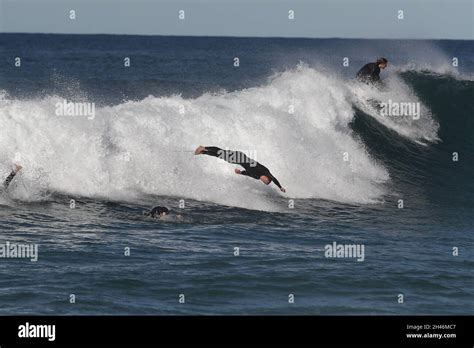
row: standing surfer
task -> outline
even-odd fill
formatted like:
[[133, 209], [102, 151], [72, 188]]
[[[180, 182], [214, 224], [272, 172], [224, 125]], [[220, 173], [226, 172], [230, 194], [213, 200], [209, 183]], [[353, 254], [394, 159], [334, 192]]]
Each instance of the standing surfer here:
[[379, 75], [381, 71], [386, 68], [388, 64], [388, 59], [381, 57], [383, 58], [378, 58], [376, 62], [366, 64], [359, 70], [356, 76], [359, 81], [372, 84], [376, 84], [380, 82], [380, 77]]

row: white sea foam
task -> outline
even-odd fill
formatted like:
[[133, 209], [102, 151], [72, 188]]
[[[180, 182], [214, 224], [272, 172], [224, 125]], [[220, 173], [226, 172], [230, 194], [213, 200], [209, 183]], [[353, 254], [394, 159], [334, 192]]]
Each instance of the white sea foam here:
[[[354, 116], [353, 100], [366, 100], [376, 93], [368, 88], [353, 85], [300, 64], [297, 68], [274, 76], [263, 86], [238, 91], [203, 95], [194, 99], [184, 99], [180, 96], [162, 97], [149, 97], [137, 102], [128, 102], [114, 106], [97, 108], [95, 119], [55, 116], [55, 104], [62, 99], [55, 97], [23, 101], [13, 100], [4, 95], [0, 100], [0, 157], [5, 165], [20, 152], [25, 169], [22, 175], [32, 198], [45, 188], [62, 193], [116, 199], [136, 198], [144, 193], [194, 199], [260, 210], [279, 210], [283, 201], [275, 199], [280, 193], [273, 184], [268, 187], [255, 180], [233, 174], [233, 165], [209, 156], [194, 156], [191, 151], [198, 145], [213, 145], [231, 149], [248, 150], [258, 154], [258, 161], [268, 167], [287, 190], [285, 197], [300, 199], [309, 198], [325, 199], [353, 203], [367, 203], [379, 200], [384, 193], [383, 183], [389, 179], [388, 171], [370, 156], [361, 142], [351, 131], [349, 125]], [[401, 134], [413, 140], [420, 138], [435, 138], [436, 130], [430, 115], [425, 113], [423, 127], [412, 123], [377, 119]], [[411, 95], [412, 91], [399, 80], [390, 80], [391, 97]], [[292, 104], [295, 113], [287, 112]], [[344, 161], [344, 153], [348, 154], [349, 161]], [[179, 112], [183, 105], [185, 114]]]

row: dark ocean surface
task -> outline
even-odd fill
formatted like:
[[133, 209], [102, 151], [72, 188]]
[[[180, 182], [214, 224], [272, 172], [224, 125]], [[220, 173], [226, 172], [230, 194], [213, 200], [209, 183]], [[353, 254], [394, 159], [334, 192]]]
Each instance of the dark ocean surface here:
[[[474, 43], [468, 41], [347, 40], [221, 38], [0, 34], [0, 173], [6, 178], [14, 161], [25, 167], [0, 197], [0, 242], [38, 244], [38, 261], [0, 257], [0, 314], [469, 314], [474, 312], [473, 160], [474, 140]], [[212, 157], [192, 155], [197, 145], [212, 145], [243, 151], [269, 168], [287, 190], [286, 195], [251, 178], [234, 175], [233, 165]], [[378, 89], [358, 83], [352, 78], [361, 66], [381, 55], [389, 58], [389, 67], [380, 73], [384, 84]], [[420, 106], [419, 116], [379, 116], [373, 102], [411, 102]], [[334, 243], [364, 245], [364, 260], [325, 257], [325, 247]], [[59, 115], [57, 105], [63, 102], [94, 103], [94, 117]], [[173, 214], [165, 220], [153, 220], [142, 213], [156, 205], [168, 206]], [[185, 303], [179, 303], [179, 294], [185, 294]], [[15, 66], [15, 58], [21, 58], [21, 66]], [[123, 66], [128, 56], [130, 67]]]

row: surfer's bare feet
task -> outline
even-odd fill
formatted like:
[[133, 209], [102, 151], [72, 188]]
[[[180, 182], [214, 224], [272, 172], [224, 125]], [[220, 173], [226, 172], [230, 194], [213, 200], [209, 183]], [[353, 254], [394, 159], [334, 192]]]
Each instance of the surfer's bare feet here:
[[237, 169], [234, 170], [236, 174], [241, 174], [241, 170]]
[[198, 146], [195, 151], [195, 155], [197, 155], [202, 154], [202, 153], [205, 149], [206, 148], [202, 146]]

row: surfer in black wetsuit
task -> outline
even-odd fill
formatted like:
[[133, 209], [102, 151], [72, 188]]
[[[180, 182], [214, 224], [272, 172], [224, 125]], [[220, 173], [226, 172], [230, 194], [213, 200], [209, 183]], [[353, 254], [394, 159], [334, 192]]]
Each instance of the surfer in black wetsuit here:
[[3, 183], [2, 187], [0, 188], [0, 192], [2, 192], [6, 191], [12, 181], [16, 175], [22, 168], [22, 166], [20, 165], [14, 164], [15, 167], [14, 168], [7, 178], [5, 180]]
[[180, 214], [176, 214], [166, 207], [162, 206], [156, 206], [149, 211], [145, 212], [144, 213], [145, 216], [150, 217], [154, 219], [160, 220], [175, 221], [183, 221], [183, 216]]
[[152, 208], [150, 211], [145, 213], [144, 215], [154, 218], [160, 218], [170, 214], [170, 210], [168, 208], [160, 206], [159, 206]]
[[196, 155], [204, 154], [222, 159], [230, 163], [237, 164], [243, 167], [246, 170], [242, 171], [235, 168], [235, 173], [251, 177], [261, 181], [268, 186], [273, 181], [279, 188], [282, 192], [286, 192], [285, 188], [283, 188], [275, 177], [271, 173], [268, 168], [267, 168], [256, 161], [248, 157], [243, 153], [239, 151], [225, 150], [215, 147], [207, 147], [199, 146], [195, 151]]
[[370, 84], [378, 84], [380, 81], [380, 71], [386, 68], [388, 64], [388, 60], [385, 58], [379, 58], [376, 62], [367, 64], [362, 67], [359, 71], [356, 76], [359, 81], [364, 82]]

